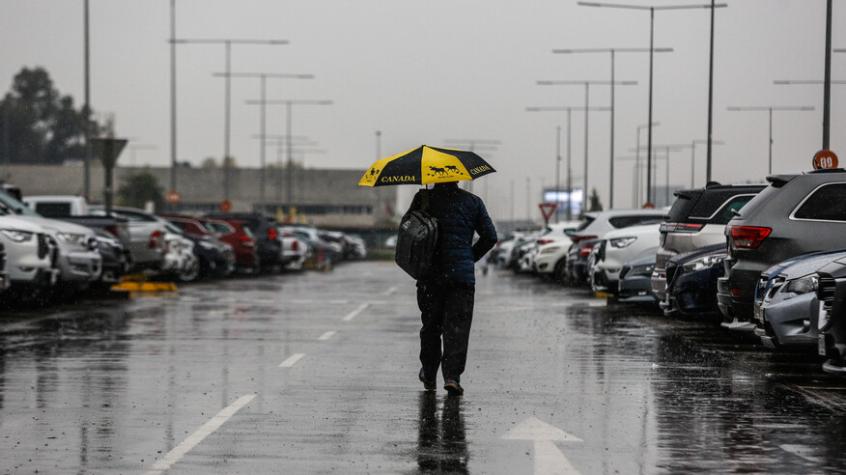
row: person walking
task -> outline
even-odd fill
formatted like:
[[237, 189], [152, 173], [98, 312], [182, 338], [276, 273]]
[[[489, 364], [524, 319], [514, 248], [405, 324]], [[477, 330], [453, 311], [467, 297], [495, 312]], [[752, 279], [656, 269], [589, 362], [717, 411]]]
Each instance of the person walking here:
[[[436, 389], [437, 371], [440, 366], [445, 385], [444, 389], [451, 395], [463, 395], [460, 378], [465, 368], [474, 303], [475, 285], [474, 264], [484, 256], [497, 242], [497, 234], [482, 199], [475, 195], [459, 188], [457, 182], [438, 183], [430, 190], [420, 190], [415, 196], [409, 210], [419, 210], [425, 204], [426, 212], [438, 220], [438, 238], [431, 271], [417, 282], [417, 298], [422, 320], [420, 360], [422, 366], [418, 377], [428, 392]], [[479, 234], [479, 239], [473, 244], [474, 233]], [[424, 198], [423, 193], [428, 193], [428, 199]]]

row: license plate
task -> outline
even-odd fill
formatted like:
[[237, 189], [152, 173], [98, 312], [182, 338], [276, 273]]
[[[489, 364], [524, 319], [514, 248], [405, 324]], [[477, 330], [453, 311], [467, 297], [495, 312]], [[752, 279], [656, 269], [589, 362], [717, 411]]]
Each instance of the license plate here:
[[827, 355], [827, 351], [826, 336], [825, 334], [819, 334], [818, 337], [818, 354], [821, 356], [825, 356]]

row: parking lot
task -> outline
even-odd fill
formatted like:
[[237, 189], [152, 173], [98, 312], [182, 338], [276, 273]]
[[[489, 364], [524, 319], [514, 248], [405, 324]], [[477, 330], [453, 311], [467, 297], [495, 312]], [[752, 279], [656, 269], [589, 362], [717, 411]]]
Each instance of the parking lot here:
[[195, 284], [172, 294], [74, 304], [33, 313], [16, 312], [0, 326], [0, 433], [3, 473], [316, 473], [403, 473], [419, 471], [466, 473], [673, 473], [726, 471], [781, 473], [817, 473], [837, 471], [846, 463], [842, 420], [846, 405], [846, 383], [818, 371], [820, 360], [808, 354], [766, 352], [710, 324], [666, 318], [652, 310], [604, 302], [582, 289], [569, 289], [498, 270], [479, 277], [468, 367], [462, 382], [468, 392], [462, 399], [424, 393], [416, 378], [419, 321], [412, 282], [389, 262], [362, 262], [343, 265], [328, 273], [289, 274], [259, 279], [247, 277]]

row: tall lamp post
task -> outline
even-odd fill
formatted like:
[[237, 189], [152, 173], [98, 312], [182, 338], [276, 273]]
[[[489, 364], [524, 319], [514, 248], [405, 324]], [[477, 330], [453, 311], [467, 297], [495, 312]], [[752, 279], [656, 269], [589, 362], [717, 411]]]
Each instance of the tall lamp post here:
[[665, 206], [670, 204], [670, 153], [684, 150], [693, 147], [693, 145], [689, 143], [687, 144], [667, 144], [653, 145], [653, 148], [658, 149], [664, 149], [666, 162], [665, 172]]
[[[263, 99], [265, 100], [249, 100], [245, 102], [248, 104], [258, 104], [263, 103], [267, 105], [281, 105], [286, 107], [286, 135], [292, 137], [292, 112], [293, 106], [306, 105], [311, 105], [315, 106], [324, 105], [331, 105], [335, 102], [331, 100], [296, 100], [292, 99], [272, 100]], [[293, 180], [292, 176], [293, 168], [293, 159], [292, 140], [286, 141], [287, 148], [286, 197], [288, 206], [293, 205]]]
[[611, 121], [610, 134], [610, 160], [609, 187], [609, 209], [614, 207], [614, 180], [615, 176], [614, 169], [615, 143], [615, 106], [616, 56], [617, 53], [640, 53], [653, 51], [655, 52], [672, 52], [673, 48], [656, 48], [652, 51], [648, 48], [584, 48], [580, 49], [554, 49], [552, 53], [559, 54], [569, 54], [592, 53], [610, 54], [610, 80], [611, 84], [610, 89], [610, 107]]
[[[223, 193], [225, 201], [230, 198], [230, 164], [231, 120], [231, 50], [233, 45], [286, 45], [290, 43], [286, 40], [276, 39], [243, 39], [221, 38], [173, 38], [169, 41], [173, 44], [206, 44], [223, 45], [225, 52], [225, 73], [224, 116], [224, 154], [222, 159], [224, 171]], [[175, 161], [171, 164], [175, 171]]]
[[[567, 144], [566, 161], [566, 176], [567, 198], [566, 217], [569, 222], [572, 218], [572, 205], [571, 201], [572, 185], [571, 137], [572, 111], [577, 111], [586, 110], [584, 106], [558, 106], [546, 107], [543, 106], [539, 107], [527, 107], [526, 112], [566, 112], [566, 140]], [[559, 183], [560, 183], [558, 167], [556, 167], [556, 193], [560, 190]], [[605, 107], [592, 107], [587, 110], [592, 111], [606, 111], [611, 108]], [[560, 161], [560, 153], [555, 160]], [[558, 211], [556, 211], [556, 219], [558, 219]]]
[[768, 175], [773, 174], [773, 112], [776, 111], [780, 112], [785, 111], [812, 111], [816, 109], [811, 106], [786, 106], [771, 105], [767, 106], [731, 106], [727, 108], [728, 111], [737, 112], [768, 112], [768, 129], [769, 133], [768, 140]]
[[[91, 136], [90, 123], [89, 121], [91, 113], [90, 98], [90, 31], [89, 0], [84, 0], [83, 8], [84, 32], [84, 36], [83, 40], [84, 44], [84, 103], [82, 109], [84, 125], [83, 132], [85, 142], [84, 155], [84, 165], [83, 194], [86, 199], [90, 199], [90, 165], [92, 152], [92, 148], [90, 144]], [[4, 122], [4, 129], [8, 129], [8, 124]]]
[[[620, 9], [648, 11], [650, 15], [649, 77], [648, 123], [653, 123], [653, 81], [654, 65], [653, 61], [654, 45], [654, 19], [656, 11], [695, 9], [710, 9], [711, 17], [709, 61], [709, 94], [708, 117], [708, 136], [709, 142], [712, 136], [713, 96], [713, 76], [714, 10], [718, 8], [723, 8], [728, 5], [723, 3], [718, 4], [713, 0], [706, 4], [646, 5], [634, 5], [598, 2], [581, 1], [577, 3], [582, 6]], [[647, 164], [647, 169], [651, 168], [652, 152], [652, 129], [650, 126], [648, 130]], [[651, 201], [652, 197], [651, 184], [651, 174], [647, 172], [647, 200]], [[710, 181], [711, 159], [711, 151], [709, 145], [707, 161], [708, 179]]]
[[[660, 122], [652, 122], [650, 123], [637, 126], [636, 143], [636, 162], [635, 171], [639, 174], [643, 168], [640, 163], [641, 139], [641, 134], [642, 130], [652, 127], [656, 127], [660, 125]], [[637, 202], [640, 203], [643, 194], [641, 188], [641, 181], [639, 178], [636, 183], [636, 190]]]
[[[846, 80], [833, 80], [829, 77], [824, 80], [774, 80], [775, 85], [824, 85], [823, 110], [823, 125], [822, 123], [823, 132], [822, 149], [827, 150], [830, 146], [830, 87], [833, 85], [846, 85]], [[827, 70], [827, 75], [831, 72]]]
[[[690, 187], [691, 189], [695, 187], [695, 172], [696, 168], [695, 164], [696, 160], [696, 146], [702, 144], [706, 144], [710, 141], [706, 140], [693, 140], [690, 147], [691, 149], [691, 174]], [[717, 140], [711, 140], [711, 145], [724, 145], [724, 142]]]
[[266, 188], [266, 149], [264, 139], [266, 132], [266, 84], [268, 78], [281, 79], [313, 79], [314, 75], [308, 74], [268, 73], [258, 72], [231, 72], [227, 73], [215, 73], [212, 75], [216, 77], [235, 78], [259, 78], [259, 83], [260, 101], [259, 105], [260, 113], [260, 172], [259, 195], [260, 203], [264, 203], [266, 196], [265, 190]]
[[585, 197], [589, 196], [589, 192], [588, 188], [589, 182], [589, 125], [590, 99], [590, 85], [607, 85], [611, 86], [618, 85], [636, 85], [637, 81], [618, 81], [614, 82], [608, 81], [584, 80], [578, 80], [574, 81], [568, 80], [542, 80], [537, 82], [538, 85], [546, 86], [555, 85], [577, 85], [585, 87], [584, 124], [585, 122], [584, 133], [584, 138], [585, 142], [584, 149], [584, 173], [583, 175], [584, 189], [583, 193]]

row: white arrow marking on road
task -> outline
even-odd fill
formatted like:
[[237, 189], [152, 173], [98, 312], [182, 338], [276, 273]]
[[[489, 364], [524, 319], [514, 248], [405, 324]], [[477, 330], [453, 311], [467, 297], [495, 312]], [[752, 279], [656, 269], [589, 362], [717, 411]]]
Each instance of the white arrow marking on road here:
[[350, 321], [352, 320], [369, 307], [370, 303], [364, 303], [344, 317], [343, 316], [343, 321]]
[[292, 367], [301, 359], [306, 355], [303, 353], [295, 353], [283, 361], [279, 366], [281, 368], [288, 368]]
[[392, 295], [398, 288], [398, 286], [392, 286], [384, 292], [384, 295], [389, 296], [387, 295]]
[[334, 331], [328, 331], [324, 333], [317, 340], [324, 341], [328, 340], [334, 336], [336, 332]]
[[580, 473], [569, 461], [553, 442], [583, 442], [580, 438], [565, 432], [534, 417], [530, 417], [513, 428], [501, 438], [509, 440], [528, 440], [534, 442], [534, 475], [579, 475]]
[[166, 471], [192, 449], [201, 442], [208, 436], [213, 433], [242, 408], [248, 404], [255, 398], [256, 394], [248, 394], [241, 397], [222, 410], [169, 452], [161, 459], [157, 461], [145, 475], [156, 475]]

